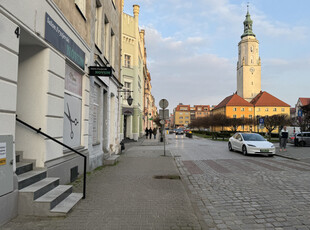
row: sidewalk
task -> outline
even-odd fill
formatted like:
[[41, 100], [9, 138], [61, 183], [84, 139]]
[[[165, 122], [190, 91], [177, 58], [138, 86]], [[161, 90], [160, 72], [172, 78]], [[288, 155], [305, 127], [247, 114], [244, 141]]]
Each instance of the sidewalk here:
[[[119, 229], [125, 230], [130, 229], [136, 230], [139, 229], [143, 230], [150, 229], [202, 229], [183, 184], [179, 177], [179, 173], [177, 169], [173, 158], [168, 156], [163, 157], [163, 143], [153, 139], [143, 139], [136, 142], [126, 143], [125, 148], [116, 165], [112, 166], [108, 166], [93, 172], [87, 179], [87, 192], [86, 199], [81, 201], [66, 218], [18, 217], [1, 228], [6, 230], [13, 229]], [[166, 176], [170, 175], [172, 179], [155, 179], [154, 176]]]
[[275, 144], [276, 148], [276, 155], [282, 157], [297, 160], [305, 162], [310, 163], [310, 147], [297, 147], [292, 144], [287, 143], [287, 151], [281, 151], [280, 153], [278, 144], [279, 143]]

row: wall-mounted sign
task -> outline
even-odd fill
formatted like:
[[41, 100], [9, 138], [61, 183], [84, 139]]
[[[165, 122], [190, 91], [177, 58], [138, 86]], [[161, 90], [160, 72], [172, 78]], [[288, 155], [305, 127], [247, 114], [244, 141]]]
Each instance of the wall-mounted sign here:
[[89, 69], [89, 75], [92, 76], [104, 76], [111, 77], [112, 75], [112, 67], [108, 67], [96, 66], [90, 66]]
[[78, 46], [62, 29], [46, 12], [45, 23], [45, 39], [58, 50], [65, 55], [76, 64], [83, 69], [84, 69], [85, 58], [85, 54]]
[[6, 163], [6, 157], [7, 159], [6, 155], [7, 153], [6, 142], [2, 142], [1, 144], [0, 142], [0, 165], [5, 165]]

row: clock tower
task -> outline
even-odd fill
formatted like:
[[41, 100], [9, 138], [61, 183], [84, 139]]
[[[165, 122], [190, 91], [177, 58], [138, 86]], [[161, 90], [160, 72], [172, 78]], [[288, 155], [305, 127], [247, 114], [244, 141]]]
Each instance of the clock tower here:
[[250, 102], [254, 97], [260, 93], [261, 89], [261, 61], [259, 55], [259, 43], [255, 35], [252, 31], [252, 26], [253, 22], [250, 17], [249, 10], [248, 8], [247, 10], [246, 18], [244, 22], [243, 21], [244, 27], [244, 32], [241, 37], [241, 40], [238, 45], [238, 51], [237, 74], [237, 94], [246, 100]]

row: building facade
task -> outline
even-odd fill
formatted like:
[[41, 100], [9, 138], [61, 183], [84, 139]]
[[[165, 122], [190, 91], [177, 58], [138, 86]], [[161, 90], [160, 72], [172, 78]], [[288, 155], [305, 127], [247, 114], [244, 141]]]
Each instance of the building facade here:
[[[122, 81], [124, 91], [122, 95], [122, 109], [120, 133], [121, 139], [129, 138], [130, 139], [136, 140], [144, 134], [144, 121], [143, 119], [145, 115], [144, 104], [145, 97], [144, 96], [144, 89], [147, 70], [144, 65], [145, 45], [144, 35], [145, 31], [143, 30], [139, 31], [139, 15], [140, 7], [137, 5], [133, 5], [133, 16], [123, 13], [122, 24]], [[130, 95], [133, 99], [133, 104], [129, 105], [126, 100]]]
[[11, 160], [5, 164], [2, 169], [7, 168], [9, 172], [5, 178], [9, 186], [3, 186], [4, 181], [1, 181], [1, 188], [5, 188], [0, 194], [0, 203], [1, 209], [0, 224], [18, 214], [18, 191], [16, 171], [16, 153], [24, 159], [30, 159], [35, 161], [36, 167], [43, 168], [49, 177], [58, 177], [61, 185], [70, 182], [77, 175], [83, 173], [83, 158], [48, 138], [41, 136], [27, 128], [15, 119], [16, 115], [19, 119], [49, 135], [53, 138], [88, 156], [88, 140], [89, 130], [86, 122], [89, 118], [89, 79], [87, 66], [91, 53], [91, 20], [84, 20], [91, 17], [91, 1], [54, 1], [48, 0], [38, 1], [5, 1], [0, 4], [0, 19], [1, 29], [0, 48], [2, 63], [7, 63], [0, 69], [2, 78], [0, 85], [2, 97], [7, 99], [0, 102], [0, 135], [10, 136], [13, 141], [10, 145], [13, 151], [8, 156]]

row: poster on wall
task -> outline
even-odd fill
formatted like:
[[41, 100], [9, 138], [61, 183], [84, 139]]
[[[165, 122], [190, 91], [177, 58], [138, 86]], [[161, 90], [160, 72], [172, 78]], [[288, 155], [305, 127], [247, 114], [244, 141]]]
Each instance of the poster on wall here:
[[6, 149], [6, 142], [2, 142], [4, 143], [0, 143], [0, 165], [6, 165], [6, 157], [7, 159], [6, 154], [7, 150]]
[[63, 137], [64, 141], [65, 144], [71, 147], [76, 147], [80, 146], [81, 140], [81, 104], [82, 104], [80, 99], [74, 96], [65, 93], [65, 97], [64, 116], [64, 133]]
[[82, 75], [80, 74], [68, 65], [66, 65], [65, 74], [66, 72], [65, 79], [65, 86], [66, 92], [64, 98], [64, 125], [63, 138], [65, 144], [71, 147], [77, 147], [81, 145], [81, 122], [82, 102], [81, 98], [82, 94]]

